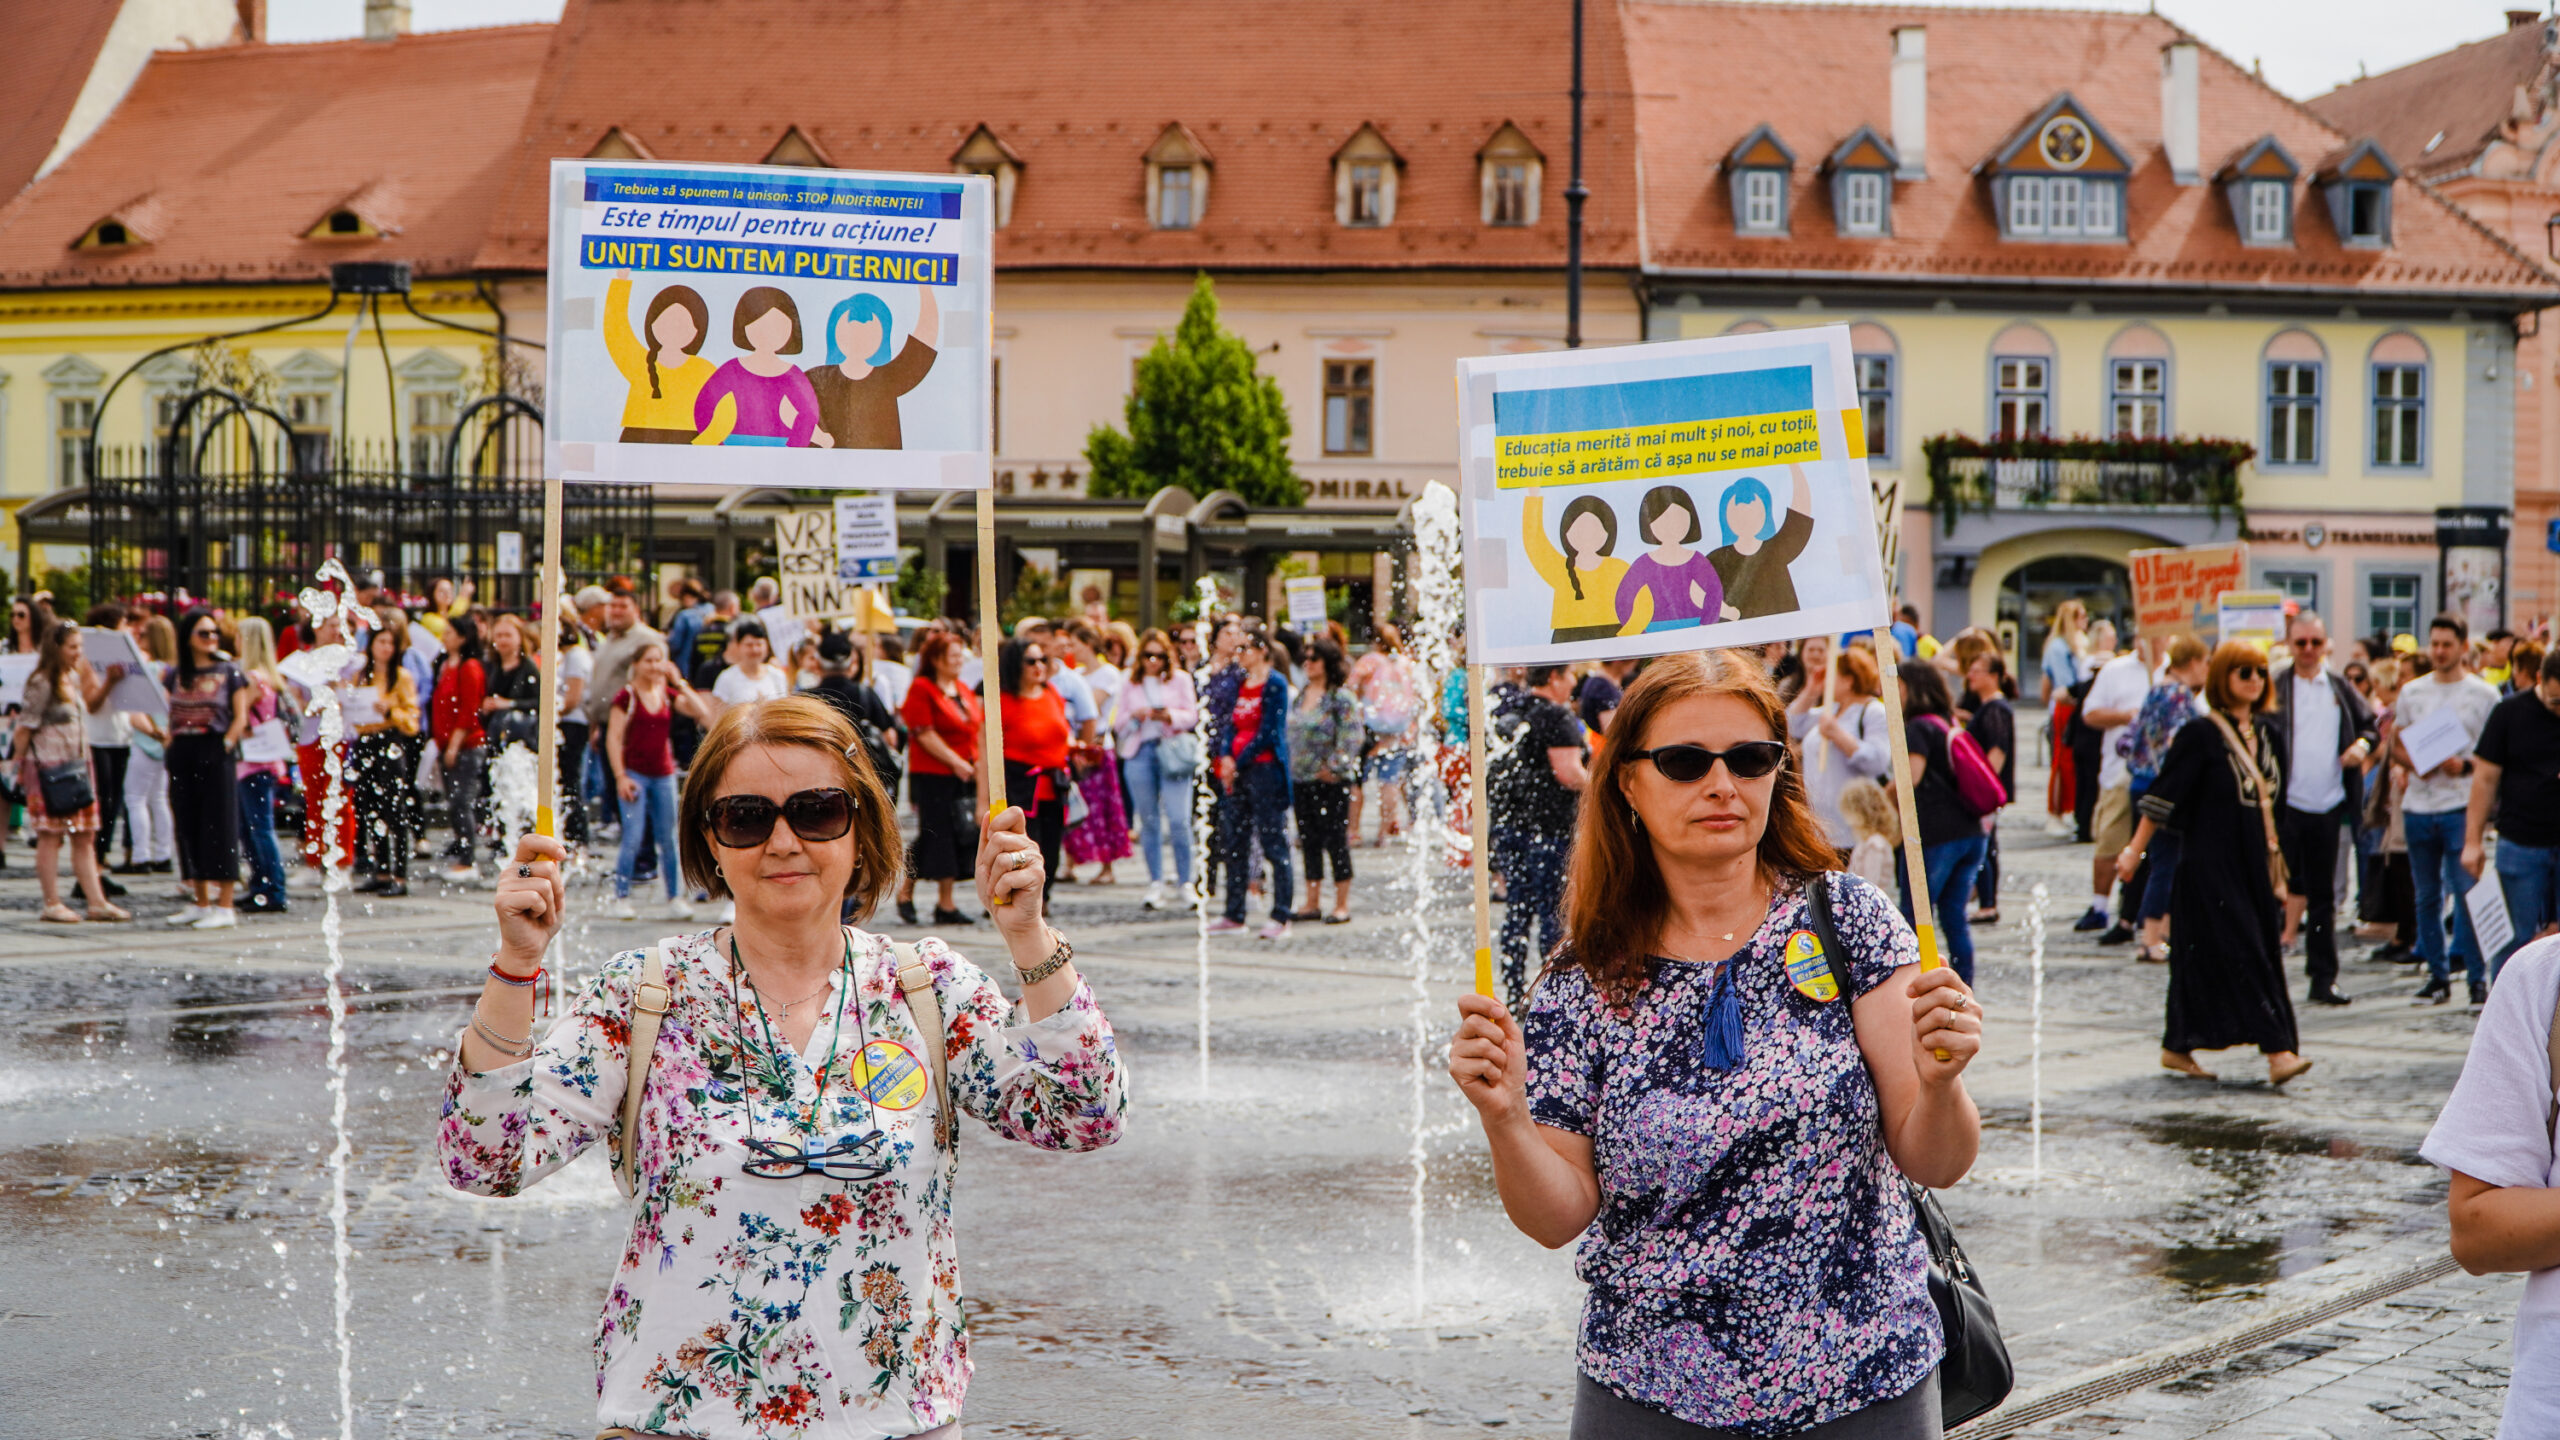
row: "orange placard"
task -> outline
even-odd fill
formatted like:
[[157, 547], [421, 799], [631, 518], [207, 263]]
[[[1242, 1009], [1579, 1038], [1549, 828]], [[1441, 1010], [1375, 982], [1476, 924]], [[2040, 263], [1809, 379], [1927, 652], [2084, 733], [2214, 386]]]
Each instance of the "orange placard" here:
[[2128, 556], [2137, 634], [2143, 639], [2164, 639], [2191, 633], [2211, 645], [2218, 633], [2218, 597], [2225, 591], [2247, 588], [2248, 550], [2246, 543], [2235, 542], [2135, 551]]

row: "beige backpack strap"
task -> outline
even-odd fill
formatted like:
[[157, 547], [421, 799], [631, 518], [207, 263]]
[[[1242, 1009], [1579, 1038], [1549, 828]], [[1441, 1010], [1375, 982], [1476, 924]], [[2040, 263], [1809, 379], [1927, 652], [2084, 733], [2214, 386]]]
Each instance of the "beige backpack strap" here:
[[641, 1105], [661, 1023], [671, 1001], [671, 989], [665, 982], [665, 950], [662, 944], [647, 948], [639, 981], [634, 990], [627, 1051], [628, 1070], [618, 1125], [613, 1137], [612, 1168], [616, 1184], [627, 1200], [637, 1192], [636, 1149]]
[[894, 941], [893, 948], [898, 967], [899, 983], [926, 1049], [935, 1104], [934, 1137], [938, 1149], [956, 1143], [956, 1112], [948, 1080], [947, 1037], [938, 996], [933, 986], [929, 962], [920, 957], [914, 944]]
[[2560, 1073], [2560, 1005], [2556, 1005], [2547, 1042], [2547, 1053], [2550, 1069], [2547, 1078], [2555, 1095], [2546, 1100], [2546, 1133], [2555, 1139], [2555, 1154], [2560, 1154], [2560, 1102]]

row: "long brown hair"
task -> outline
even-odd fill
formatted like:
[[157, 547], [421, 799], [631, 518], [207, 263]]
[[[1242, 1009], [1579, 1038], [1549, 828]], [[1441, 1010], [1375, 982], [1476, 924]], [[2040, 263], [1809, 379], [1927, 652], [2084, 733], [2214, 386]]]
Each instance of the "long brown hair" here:
[[[1578, 965], [1612, 1005], [1628, 1005], [1647, 977], [1651, 952], [1668, 915], [1669, 895], [1658, 863], [1625, 795], [1622, 775], [1632, 753], [1648, 748], [1651, 724], [1664, 707], [1689, 698], [1719, 694], [1739, 699], [1759, 713], [1769, 740], [1787, 740], [1785, 707], [1752, 651], [1718, 649], [1657, 658], [1627, 689], [1610, 726], [1611, 743], [1597, 751], [1597, 768], [1583, 794], [1564, 898], [1565, 943], [1551, 963]], [[1763, 877], [1802, 880], [1837, 867], [1840, 858], [1810, 806], [1801, 774], [1792, 758], [1777, 771], [1758, 853]]]
[[38, 663], [33, 677], [45, 679], [53, 704], [68, 701], [85, 712], [85, 698], [80, 681], [69, 660], [68, 647], [80, 635], [80, 628], [74, 621], [51, 621], [46, 630], [38, 634]]
[[677, 284], [661, 289], [646, 307], [641, 336], [644, 346], [651, 398], [662, 398], [660, 377], [657, 366], [658, 342], [654, 332], [656, 322], [666, 309], [681, 306], [687, 313], [695, 325], [695, 337], [691, 343], [680, 348], [688, 356], [698, 355], [707, 337], [710, 322], [707, 306], [700, 294], [688, 286]]

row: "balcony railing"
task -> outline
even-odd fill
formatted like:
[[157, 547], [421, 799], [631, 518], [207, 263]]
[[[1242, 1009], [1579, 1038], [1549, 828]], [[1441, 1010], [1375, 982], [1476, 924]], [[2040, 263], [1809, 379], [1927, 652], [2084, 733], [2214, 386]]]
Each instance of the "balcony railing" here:
[[2218, 522], [2227, 509], [2245, 526], [2240, 471], [2255, 455], [2255, 446], [2243, 441], [2207, 438], [2152, 440], [2002, 436], [1985, 441], [1947, 433], [1923, 441], [1933, 507], [1951, 536], [1963, 514], [2076, 507], [2204, 510]]

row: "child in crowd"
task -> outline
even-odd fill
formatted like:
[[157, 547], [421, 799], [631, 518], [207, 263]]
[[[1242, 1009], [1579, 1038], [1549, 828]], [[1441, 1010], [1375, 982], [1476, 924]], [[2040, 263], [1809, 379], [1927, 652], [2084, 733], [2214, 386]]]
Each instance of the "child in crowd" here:
[[1857, 839], [1847, 859], [1847, 870], [1890, 894], [1898, 890], [1893, 852], [1899, 843], [1899, 819], [1893, 800], [1881, 786], [1858, 780], [1843, 787], [1839, 799], [1842, 815]]

